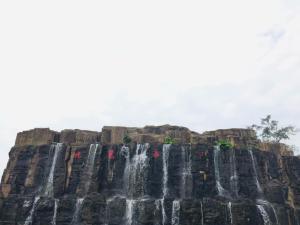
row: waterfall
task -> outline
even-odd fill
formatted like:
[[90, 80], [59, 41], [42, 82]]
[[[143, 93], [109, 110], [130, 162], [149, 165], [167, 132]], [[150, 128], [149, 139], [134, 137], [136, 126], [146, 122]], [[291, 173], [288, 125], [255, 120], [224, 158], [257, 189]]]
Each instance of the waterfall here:
[[86, 194], [89, 190], [90, 184], [91, 182], [94, 169], [94, 167], [95, 159], [98, 147], [98, 144], [91, 144], [90, 146], [88, 155], [84, 170], [84, 176], [85, 174], [84, 180], [86, 181], [84, 185], [84, 194]]
[[263, 219], [264, 225], [269, 225], [273, 224], [271, 222], [268, 214], [262, 205], [257, 205], [257, 207]]
[[133, 219], [134, 209], [134, 205], [135, 201], [133, 200], [126, 199], [126, 225], [133, 225]]
[[163, 147], [163, 198], [165, 198], [167, 196], [168, 192], [168, 166], [169, 154], [170, 146], [172, 145], [168, 144], [164, 144]]
[[[155, 225], [160, 225], [159, 216], [160, 208], [161, 204], [161, 200], [155, 200], [155, 212], [156, 218], [159, 220], [156, 220]], [[158, 213], [158, 217], [157, 215]]]
[[129, 155], [129, 150], [127, 147], [121, 148], [121, 152], [128, 152], [128, 153], [126, 153], [126, 161], [124, 173], [124, 184], [126, 191], [128, 197], [132, 198], [134, 194], [140, 194], [142, 197], [145, 193], [145, 181], [146, 183], [145, 177], [149, 163], [149, 159], [147, 155], [147, 151], [149, 148], [149, 144], [138, 144], [136, 148], [136, 150], [135, 154], [132, 159], [131, 161]]
[[38, 197], [35, 197], [32, 208], [31, 209], [29, 215], [26, 219], [24, 225], [31, 225], [33, 221], [32, 222], [34, 212], [38, 202], [40, 198], [40, 196], [36, 196]]
[[57, 210], [59, 201], [58, 199], [55, 199], [54, 204], [55, 202], [53, 217], [52, 221], [52, 225], [56, 225]]
[[201, 225], [204, 225], [204, 218], [203, 205], [202, 200], [201, 202]]
[[167, 218], [165, 210], [165, 206], [164, 202], [165, 198], [168, 194], [168, 167], [169, 153], [171, 144], [164, 144], [163, 147], [163, 198], [161, 199], [162, 213], [162, 217], [163, 225], [167, 224], [166, 223]]
[[[191, 171], [192, 167], [191, 152], [186, 149], [185, 147], [181, 147], [181, 158], [183, 163], [182, 164], [182, 173], [181, 192], [181, 198], [189, 198], [191, 197], [192, 187], [192, 175]], [[189, 149], [190, 151], [190, 148]]]
[[56, 143], [55, 147], [54, 154], [50, 171], [47, 182], [45, 190], [45, 196], [52, 197], [53, 197], [53, 190], [54, 174], [57, 162], [58, 156], [60, 152], [62, 149], [63, 144], [61, 143]]
[[214, 169], [216, 182], [216, 186], [218, 191], [218, 194], [221, 196], [225, 196], [227, 195], [225, 190], [222, 186], [221, 184], [220, 173], [219, 163], [220, 153], [220, 148], [219, 146], [215, 146], [214, 151]]
[[233, 224], [232, 210], [232, 205], [230, 201], [229, 201], [227, 206], [229, 213], [230, 224]]
[[172, 225], [179, 225], [180, 223], [179, 224], [180, 218], [180, 202], [179, 200], [175, 200], [173, 201], [172, 210]]
[[248, 151], [251, 157], [253, 172], [254, 170], [254, 177], [258, 193], [260, 194], [264, 193], [262, 191], [262, 189], [258, 180], [258, 175], [255, 163], [255, 161], [252, 150], [250, 148]]
[[74, 212], [71, 224], [74, 225], [78, 224], [79, 220], [79, 216], [82, 206], [84, 199], [85, 198], [80, 198], [78, 199], [77, 199], [75, 208], [75, 212]]
[[[262, 206], [264, 209], [264, 206], [271, 210], [272, 210], [276, 224], [277, 225], [279, 224], [278, 219], [277, 213], [273, 205], [269, 201], [261, 199], [257, 199], [259, 200], [256, 200], [257, 204]], [[269, 215], [268, 216], [269, 218]]]
[[236, 164], [235, 151], [236, 150], [232, 149], [230, 151], [230, 170], [231, 168], [230, 174], [231, 172], [230, 181], [230, 188], [233, 195], [233, 197], [238, 197], [238, 177], [236, 168]]

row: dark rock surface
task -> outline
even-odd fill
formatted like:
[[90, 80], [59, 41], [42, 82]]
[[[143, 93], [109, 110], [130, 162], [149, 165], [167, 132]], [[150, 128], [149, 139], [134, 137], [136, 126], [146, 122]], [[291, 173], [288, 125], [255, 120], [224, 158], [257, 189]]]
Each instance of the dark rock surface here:
[[[10, 159], [1, 181], [0, 204], [0, 224], [19, 225], [45, 225], [50, 224], [65, 225], [69, 224], [102, 225], [299, 225], [300, 219], [300, 159], [293, 156], [282, 148], [268, 145], [263, 150], [253, 131], [242, 129], [219, 130], [199, 134], [182, 127], [165, 125], [157, 127], [149, 126], [142, 128], [106, 127], [100, 132], [69, 130], [57, 132], [42, 128], [18, 133], [16, 144], [10, 151]], [[235, 144], [233, 150], [222, 150], [215, 147], [215, 140], [227, 139]], [[172, 145], [161, 144], [166, 136], [172, 137], [177, 143]], [[133, 142], [126, 145], [121, 144], [125, 135], [131, 136]]]

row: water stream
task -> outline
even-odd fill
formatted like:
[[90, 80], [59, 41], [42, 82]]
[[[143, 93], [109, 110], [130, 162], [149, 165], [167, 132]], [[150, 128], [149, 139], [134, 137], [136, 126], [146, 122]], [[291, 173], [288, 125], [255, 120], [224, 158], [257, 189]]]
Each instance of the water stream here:
[[182, 146], [181, 149], [182, 170], [181, 192], [180, 195], [182, 199], [186, 198], [190, 198], [192, 193], [192, 170], [191, 150], [191, 148], [189, 147], [187, 148]]
[[263, 219], [264, 225], [272, 225], [271, 221], [270, 220], [269, 216], [267, 212], [263, 206], [264, 205], [257, 205], [257, 207]]
[[47, 182], [45, 189], [44, 195], [48, 197], [53, 197], [53, 190], [54, 174], [58, 158], [59, 155], [62, 149], [63, 144], [61, 143], [56, 143], [55, 147], [55, 151], [54, 154], [50, 171]]
[[258, 173], [256, 167], [255, 159], [254, 158], [253, 152], [250, 148], [248, 151], [251, 157], [252, 166], [254, 174], [254, 177], [258, 193], [261, 194], [263, 193], [261, 186], [258, 179]]
[[84, 170], [84, 181], [85, 181], [83, 193], [84, 193], [85, 196], [89, 190], [90, 184], [92, 179], [94, 168], [95, 159], [98, 147], [98, 144], [91, 144], [90, 146], [88, 155]]
[[224, 188], [223, 187], [221, 183], [220, 170], [219, 166], [220, 156], [220, 148], [219, 146], [215, 146], [214, 149], [214, 168], [216, 183], [217, 190], [219, 195], [224, 197], [228, 195]]
[[57, 199], [55, 199], [54, 202], [55, 206], [54, 204], [54, 210], [52, 222], [52, 225], [56, 225], [56, 222], [57, 212], [59, 200]]
[[33, 205], [30, 211], [29, 215], [26, 219], [24, 225], [31, 225], [33, 221], [33, 215], [36, 208], [38, 202], [40, 198], [40, 196], [36, 196], [34, 200]]
[[79, 222], [79, 216], [82, 206], [84, 199], [85, 198], [78, 198], [76, 202], [75, 208], [75, 212], [74, 212], [71, 224], [73, 225], [77, 225]]
[[163, 147], [163, 198], [161, 199], [162, 215], [162, 224], [165, 225], [166, 223], [167, 218], [165, 208], [165, 201], [164, 201], [168, 194], [168, 167], [169, 153], [171, 145], [169, 144], [164, 144]]
[[172, 221], [171, 219], [172, 225], [179, 225], [180, 223], [180, 202], [179, 200], [175, 200], [173, 201], [172, 210]]

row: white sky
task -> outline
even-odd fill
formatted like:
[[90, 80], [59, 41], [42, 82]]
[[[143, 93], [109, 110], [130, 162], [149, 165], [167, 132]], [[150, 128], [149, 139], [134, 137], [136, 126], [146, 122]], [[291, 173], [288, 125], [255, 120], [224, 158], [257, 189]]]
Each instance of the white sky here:
[[[300, 76], [300, 0], [260, 0], [162, 1], [75, 1], [54, 0], [50, 1], [0, 1], [0, 74], [1, 78], [0, 97], [1, 102], [0, 119], [0, 145], [1, 149], [0, 174], [6, 165], [9, 149], [13, 145], [17, 132], [37, 127], [49, 127], [55, 130], [70, 128], [100, 130], [103, 125], [117, 125], [136, 126], [168, 124], [183, 125], [200, 132], [207, 130], [221, 128], [244, 127], [253, 123], [258, 123], [260, 118], [270, 113], [284, 125], [292, 124], [300, 128]], [[300, 134], [289, 142], [300, 146]]]

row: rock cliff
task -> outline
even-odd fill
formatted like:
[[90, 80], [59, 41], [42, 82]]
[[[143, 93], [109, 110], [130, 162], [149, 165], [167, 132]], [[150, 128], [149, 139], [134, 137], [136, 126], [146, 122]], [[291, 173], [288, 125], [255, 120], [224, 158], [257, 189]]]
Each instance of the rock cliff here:
[[[58, 132], [45, 128], [39, 128], [18, 133], [15, 144], [9, 154], [10, 158], [1, 180], [0, 203], [0, 224], [7, 225], [65, 225], [69, 224], [100, 225], [300, 225], [300, 158], [294, 156], [285, 146], [260, 143], [253, 131], [245, 129], [230, 129], [205, 132], [200, 134], [183, 127], [165, 125], [163, 126], [147, 126], [143, 128], [104, 126], [101, 132], [78, 130], [65, 130]], [[226, 139], [234, 145], [233, 149], [223, 149], [215, 145], [216, 141]], [[163, 144], [165, 137], [171, 137], [176, 144]], [[131, 143], [123, 144], [124, 136], [131, 138]]]

